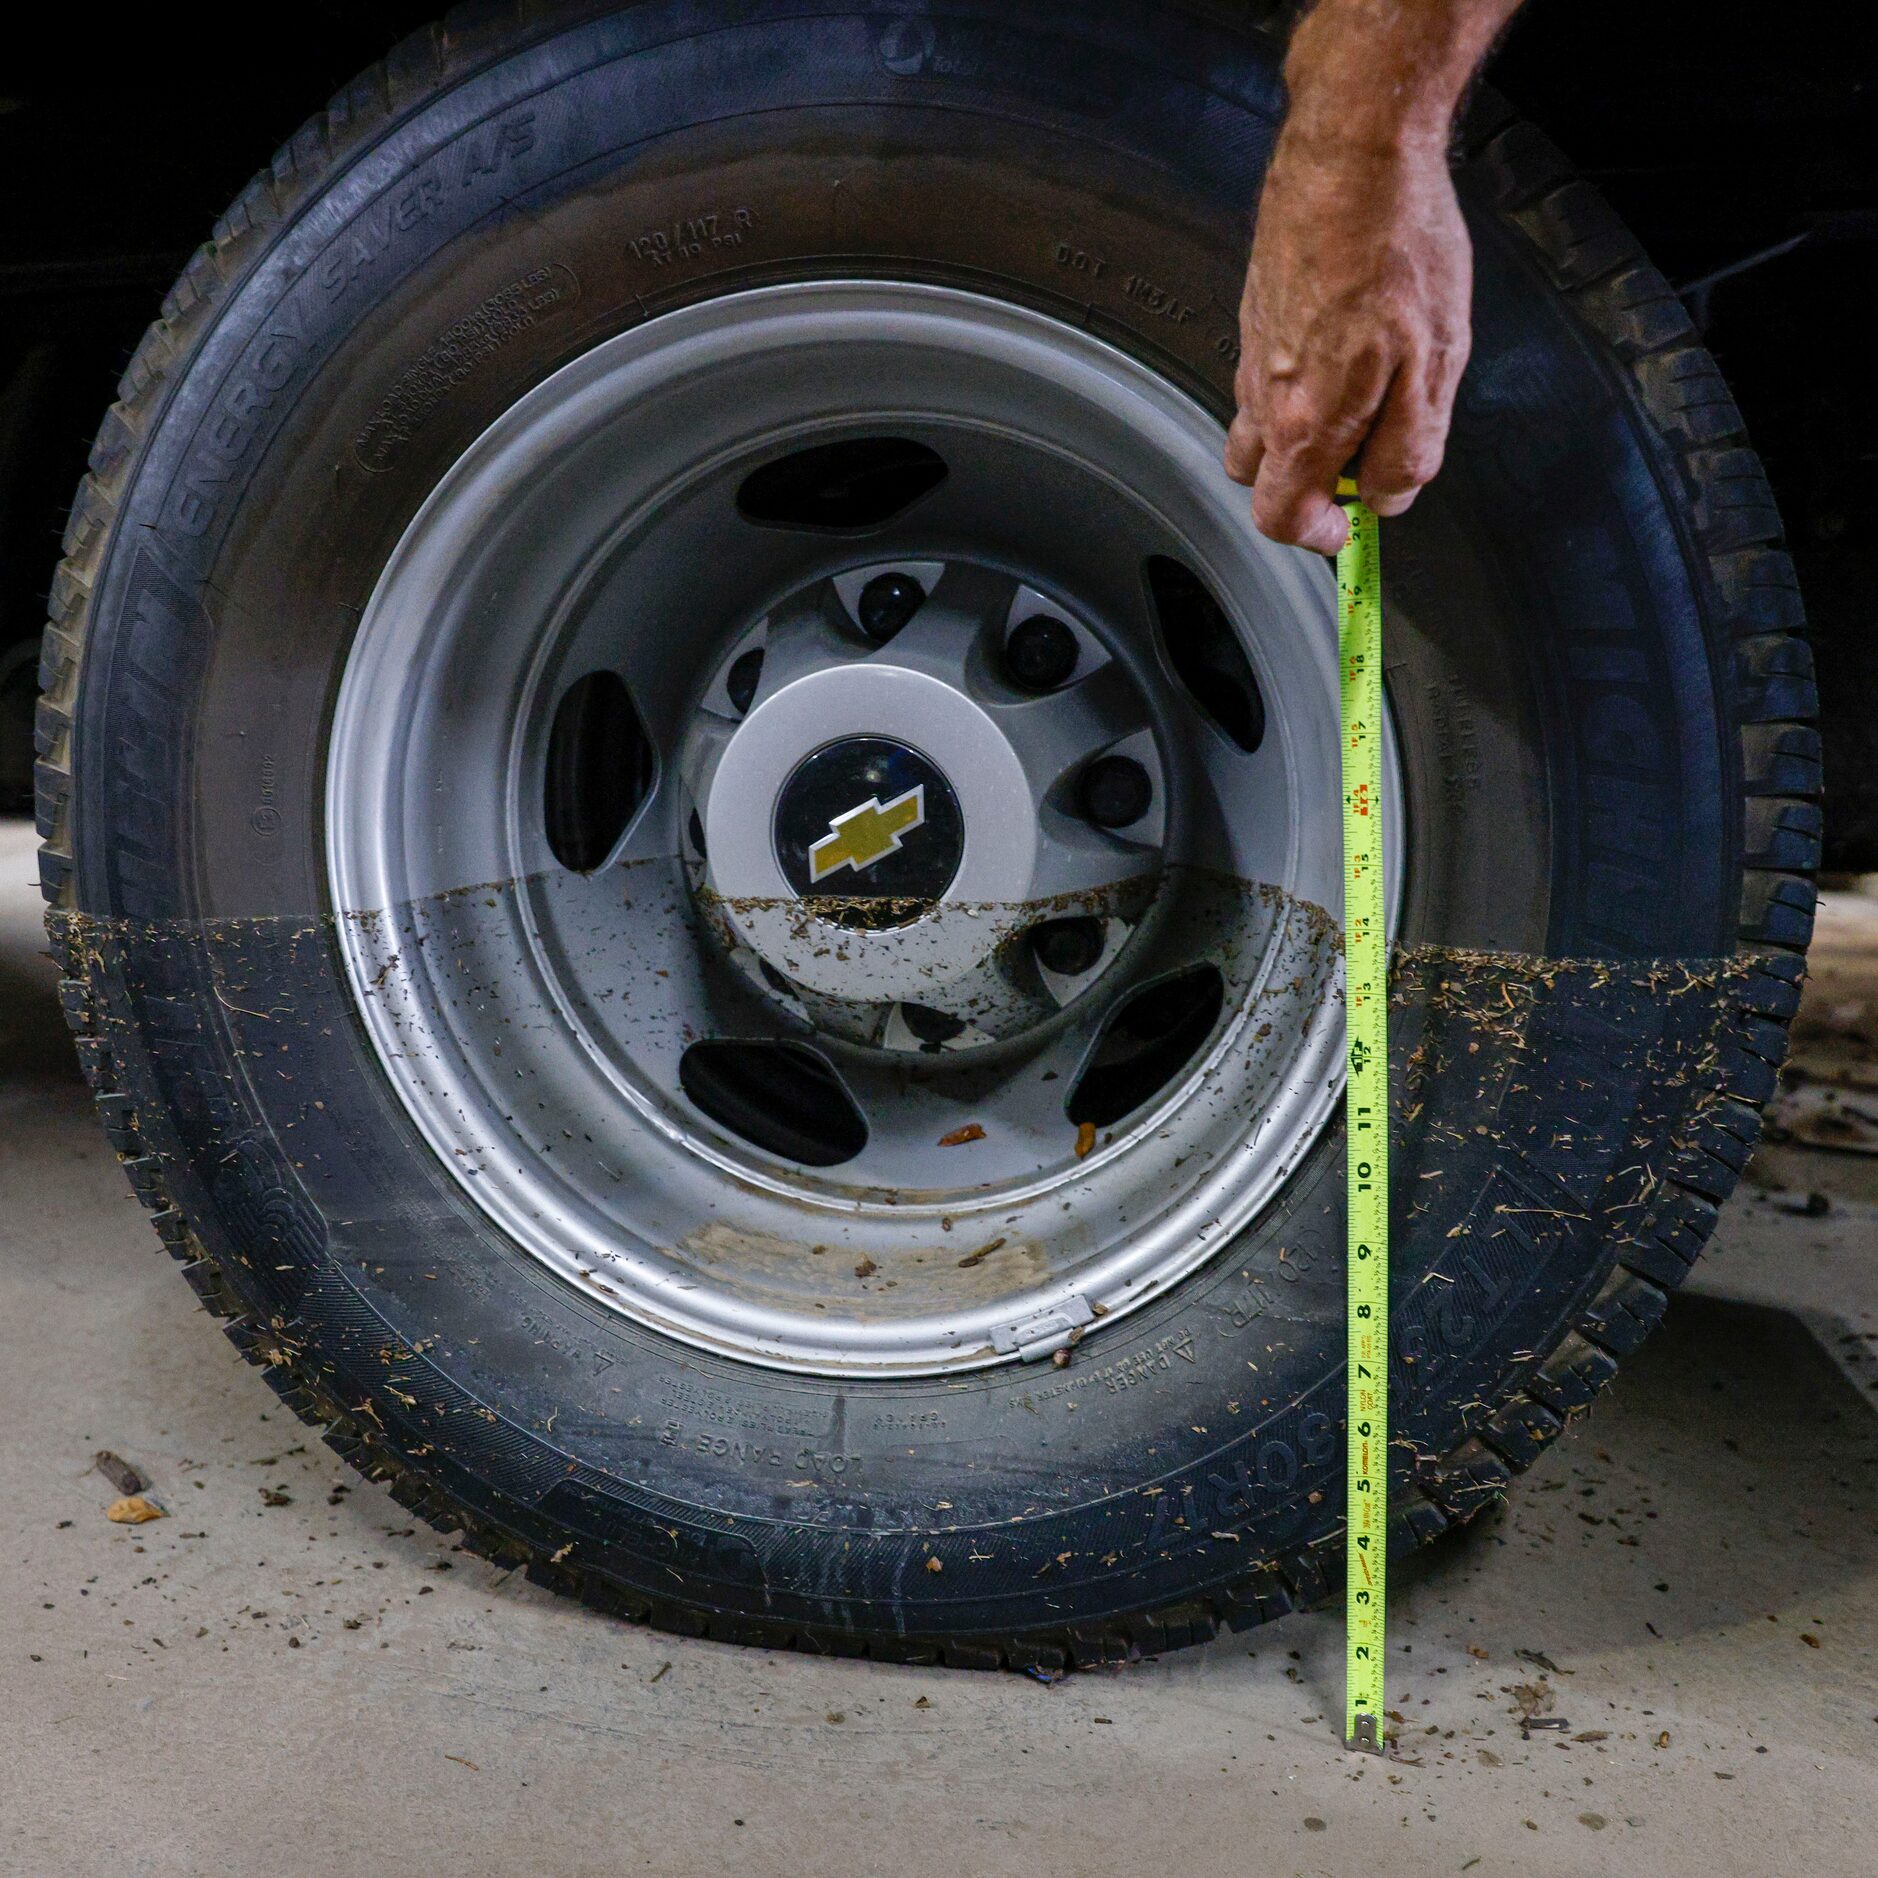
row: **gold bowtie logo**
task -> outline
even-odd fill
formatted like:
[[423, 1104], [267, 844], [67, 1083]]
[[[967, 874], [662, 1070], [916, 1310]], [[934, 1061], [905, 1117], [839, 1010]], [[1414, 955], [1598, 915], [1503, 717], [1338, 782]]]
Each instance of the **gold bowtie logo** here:
[[818, 883], [844, 866], [860, 872], [901, 848], [903, 836], [925, 822], [923, 783], [883, 805], [877, 797], [831, 820], [829, 834], [816, 841], [809, 850], [810, 881]]

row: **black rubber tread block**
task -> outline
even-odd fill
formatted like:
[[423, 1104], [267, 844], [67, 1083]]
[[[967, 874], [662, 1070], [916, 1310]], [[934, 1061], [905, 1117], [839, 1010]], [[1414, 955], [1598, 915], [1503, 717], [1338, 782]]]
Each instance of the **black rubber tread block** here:
[[1578, 1320], [1580, 1334], [1617, 1357], [1632, 1353], [1661, 1319], [1667, 1304], [1667, 1294], [1660, 1287], [1619, 1266]]
[[1528, 1392], [1562, 1418], [1587, 1407], [1617, 1374], [1617, 1364], [1612, 1355], [1574, 1330], [1561, 1342], [1526, 1385]]

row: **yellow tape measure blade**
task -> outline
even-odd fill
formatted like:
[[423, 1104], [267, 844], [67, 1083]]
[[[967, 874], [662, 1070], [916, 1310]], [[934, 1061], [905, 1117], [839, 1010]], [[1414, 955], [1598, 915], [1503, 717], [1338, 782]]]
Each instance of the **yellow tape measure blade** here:
[[1347, 1250], [1346, 1747], [1383, 1753], [1387, 1538], [1388, 1366], [1388, 1160], [1387, 959], [1382, 790], [1383, 692], [1380, 563], [1377, 517], [1358, 501], [1347, 506], [1351, 534], [1338, 559], [1346, 1003]]

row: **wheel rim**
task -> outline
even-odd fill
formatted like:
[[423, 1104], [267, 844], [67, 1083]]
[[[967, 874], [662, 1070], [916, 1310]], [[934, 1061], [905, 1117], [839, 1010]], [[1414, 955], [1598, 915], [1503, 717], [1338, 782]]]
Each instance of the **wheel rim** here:
[[[768, 1365], [827, 1374], [921, 1374], [1035, 1357], [1092, 1332], [1184, 1278], [1266, 1205], [1328, 1121], [1340, 1087], [1335, 911], [1339, 907], [1334, 587], [1325, 563], [1263, 542], [1219, 468], [1219, 424], [1127, 355], [1047, 317], [969, 293], [889, 282], [765, 288], [665, 315], [593, 349], [506, 411], [448, 472], [405, 532], [362, 618], [337, 700], [327, 779], [328, 868], [347, 970], [368, 1035], [411, 1119], [477, 1205], [533, 1256], [603, 1305], [692, 1344]], [[1400, 828], [1393, 749], [1385, 810]]]

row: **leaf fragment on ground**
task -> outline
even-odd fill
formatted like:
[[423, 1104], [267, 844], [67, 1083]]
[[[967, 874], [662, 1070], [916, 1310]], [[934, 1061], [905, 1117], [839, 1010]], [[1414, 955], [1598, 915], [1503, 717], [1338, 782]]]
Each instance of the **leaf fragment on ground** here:
[[115, 1499], [105, 1510], [105, 1517], [113, 1523], [137, 1525], [168, 1516], [166, 1510], [141, 1494], [132, 1494]]

